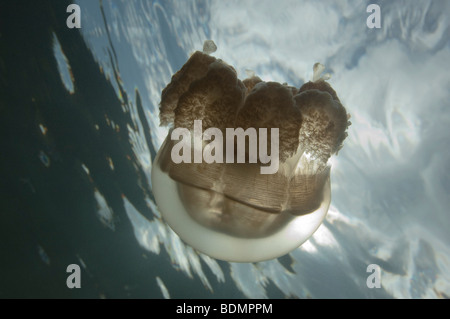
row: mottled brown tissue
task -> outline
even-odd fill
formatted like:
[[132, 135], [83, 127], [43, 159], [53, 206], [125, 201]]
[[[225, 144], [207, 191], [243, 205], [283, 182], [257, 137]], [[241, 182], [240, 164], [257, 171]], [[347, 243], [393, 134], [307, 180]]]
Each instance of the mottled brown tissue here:
[[[176, 142], [167, 138], [161, 150], [162, 170], [178, 182], [179, 192], [185, 196], [185, 201], [194, 205], [190, 212], [197, 219], [209, 224], [213, 218], [230, 218], [243, 211], [249, 212], [249, 216], [261, 218], [256, 212], [265, 212], [266, 217], [285, 212], [290, 216], [307, 214], [317, 209], [324, 199], [324, 193], [330, 174], [330, 167], [326, 165], [329, 157], [339, 151], [347, 134], [348, 116], [336, 93], [329, 84], [315, 74], [316, 81], [305, 83], [300, 89], [275, 82], [264, 82], [259, 77], [253, 76], [242, 81], [238, 79], [235, 69], [222, 61], [201, 52], [196, 52], [174, 76], [162, 93], [160, 108], [161, 125], [176, 128], [184, 128], [193, 129], [194, 120], [202, 120], [202, 130], [212, 127], [221, 129], [224, 136], [225, 128], [256, 128], [267, 128], [269, 142], [271, 128], [279, 128], [279, 141], [280, 169], [276, 174], [261, 175], [259, 163], [185, 163], [175, 164], [170, 159], [171, 150]], [[217, 213], [203, 215], [199, 213], [201, 204]], [[302, 153], [310, 153], [308, 159], [299, 159]], [[292, 167], [292, 161], [295, 161], [294, 169], [285, 167]]]
[[161, 125], [164, 126], [171, 124], [174, 120], [174, 111], [177, 107], [179, 98], [186, 92], [187, 92], [191, 84], [196, 80], [204, 77], [208, 71], [208, 66], [217, 59], [215, 58], [197, 51], [191, 57], [185, 65], [172, 77], [171, 81], [162, 92], [160, 112], [160, 117]]
[[192, 129], [194, 120], [203, 120], [203, 131], [211, 127], [224, 128], [278, 128], [280, 141], [280, 162], [282, 163], [296, 152], [299, 146], [324, 162], [341, 148], [346, 135], [348, 120], [346, 110], [341, 104], [334, 89], [324, 80], [306, 83], [299, 89], [274, 82], [264, 82], [258, 77], [254, 76], [242, 81], [238, 79], [235, 69], [224, 62], [204, 53], [196, 51], [182, 68], [172, 77], [171, 81], [163, 91], [160, 106], [160, 117], [161, 125]]

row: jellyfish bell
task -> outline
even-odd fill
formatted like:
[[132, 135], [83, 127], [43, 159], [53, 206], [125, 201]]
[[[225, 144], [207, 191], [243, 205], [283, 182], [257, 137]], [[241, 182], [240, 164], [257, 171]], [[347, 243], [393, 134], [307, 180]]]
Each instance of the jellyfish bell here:
[[[306, 83], [299, 89], [283, 84], [263, 81], [254, 75], [243, 81], [239, 80], [233, 67], [209, 55], [216, 47], [209, 43], [204, 45], [204, 52], [196, 52], [174, 76], [162, 93], [160, 108], [161, 125], [170, 127], [169, 132], [155, 159], [152, 170], [153, 192], [158, 206], [164, 219], [183, 241], [199, 251], [217, 259], [236, 262], [255, 262], [275, 258], [288, 253], [302, 244], [316, 231], [326, 216], [331, 201], [329, 157], [338, 152], [347, 134], [348, 116], [336, 93], [326, 81], [328, 75], [322, 76], [323, 66], [319, 64], [314, 65], [313, 81]], [[256, 148], [250, 136], [245, 136], [243, 149], [237, 138], [231, 142], [207, 134], [211, 129], [224, 133], [230, 128], [242, 128], [246, 133], [251, 129], [275, 129], [278, 134], [275, 139], [272, 131], [268, 130], [267, 141], [276, 142], [266, 146], [266, 151], [258, 143], [259, 158], [250, 161], [252, 153]], [[191, 158], [195, 152], [214, 154], [214, 161], [173, 161], [172, 152], [179, 141], [172, 139], [172, 132], [178, 128], [183, 128], [193, 133], [189, 138], [194, 141], [188, 145], [192, 148]], [[275, 154], [277, 149], [278, 153], [276, 173], [263, 174], [262, 169], [268, 166], [268, 153]], [[244, 151], [246, 162], [238, 162], [223, 151], [231, 147], [235, 152]], [[202, 119], [203, 138], [194, 133], [195, 123]]]

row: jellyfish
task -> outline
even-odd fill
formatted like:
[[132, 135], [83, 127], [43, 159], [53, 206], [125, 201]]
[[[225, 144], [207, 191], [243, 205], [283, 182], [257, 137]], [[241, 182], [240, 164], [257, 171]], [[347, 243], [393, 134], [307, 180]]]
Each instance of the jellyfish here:
[[[178, 235], [186, 243], [200, 252], [217, 259], [234, 262], [256, 262], [277, 258], [290, 252], [305, 242], [319, 228], [327, 213], [331, 199], [330, 179], [331, 165], [329, 159], [341, 149], [350, 124], [348, 115], [334, 90], [327, 81], [330, 75], [322, 75], [325, 67], [317, 62], [314, 66], [313, 79], [299, 88], [274, 82], [266, 82], [254, 75], [242, 81], [238, 79], [236, 70], [225, 62], [210, 55], [217, 47], [209, 41], [204, 46], [203, 52], [196, 51], [162, 91], [160, 107], [160, 124], [169, 128], [169, 132], [154, 161], [152, 168], [152, 182], [155, 199], [164, 220]], [[251, 128], [260, 138], [258, 143], [249, 134], [239, 140], [235, 135], [232, 140], [224, 138], [232, 127], [249, 133]], [[267, 167], [269, 154], [278, 156], [272, 156], [276, 169], [263, 175], [262, 168]], [[173, 153], [180, 153], [183, 160], [174, 160]], [[245, 160], [237, 161], [237, 154], [240, 150], [241, 154]], [[261, 132], [267, 132], [264, 146]], [[203, 156], [200, 161], [195, 159], [196, 155]], [[230, 148], [235, 154], [227, 154]]]

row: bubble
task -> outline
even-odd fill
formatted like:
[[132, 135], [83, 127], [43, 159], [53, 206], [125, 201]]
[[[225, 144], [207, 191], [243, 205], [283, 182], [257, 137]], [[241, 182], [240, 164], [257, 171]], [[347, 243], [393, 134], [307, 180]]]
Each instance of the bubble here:
[[[330, 74], [321, 75], [325, 67], [315, 63], [313, 81], [304, 84], [300, 89], [284, 84], [263, 81], [253, 74], [242, 82], [233, 67], [203, 52], [197, 51], [175, 75], [162, 93], [160, 108], [161, 125], [169, 127], [169, 133], [155, 159], [152, 170], [152, 180], [153, 190], [158, 207], [164, 219], [183, 241], [199, 251], [217, 259], [236, 262], [255, 262], [279, 257], [298, 247], [314, 233], [325, 217], [331, 201], [330, 178], [331, 166], [328, 159], [340, 150], [346, 137], [349, 117], [332, 87], [326, 82]], [[173, 159], [174, 151], [182, 153], [183, 161]], [[215, 161], [205, 161], [206, 154]], [[238, 136], [238, 127], [244, 136]], [[229, 135], [230, 130], [237, 135]]]

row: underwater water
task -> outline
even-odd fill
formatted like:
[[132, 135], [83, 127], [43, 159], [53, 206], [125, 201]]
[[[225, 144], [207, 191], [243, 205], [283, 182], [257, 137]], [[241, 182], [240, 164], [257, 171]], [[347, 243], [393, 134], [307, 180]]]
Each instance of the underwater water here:
[[[449, 211], [450, 163], [450, 73], [446, 71], [450, 56], [450, 3], [446, 1], [369, 1], [356, 3], [352, 1], [202, 1], [84, 0], [74, 1], [81, 7], [81, 29], [69, 29], [66, 25], [68, 1], [49, 1], [0, 2], [0, 106], [1, 150], [0, 297], [97, 298], [448, 298], [450, 291], [450, 219]], [[162, 219], [153, 195], [151, 179], [152, 163], [169, 130], [159, 126], [159, 107], [161, 92], [194, 51], [201, 50], [205, 39], [213, 39], [219, 49], [212, 54], [234, 66], [241, 79], [250, 70], [266, 81], [286, 82], [298, 88], [313, 77], [312, 65], [320, 61], [331, 75], [330, 82], [352, 118], [343, 149], [332, 159], [331, 186], [331, 205], [324, 222], [306, 243], [283, 257], [258, 263], [231, 263], [211, 258], [184, 244]], [[366, 8], [372, 2], [381, 7], [381, 29], [368, 29]], [[67, 289], [68, 264], [81, 266], [82, 289]], [[367, 267], [373, 264], [380, 266], [380, 288], [369, 288]]]

